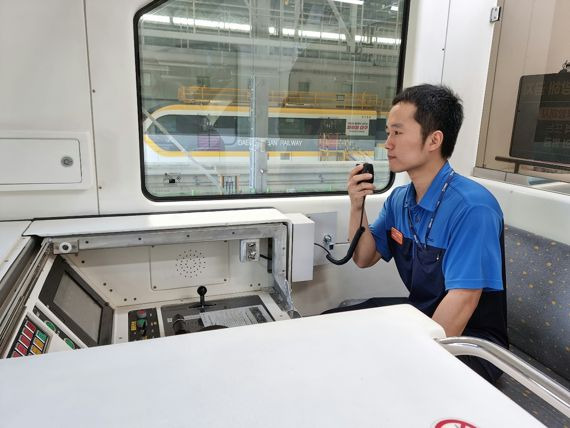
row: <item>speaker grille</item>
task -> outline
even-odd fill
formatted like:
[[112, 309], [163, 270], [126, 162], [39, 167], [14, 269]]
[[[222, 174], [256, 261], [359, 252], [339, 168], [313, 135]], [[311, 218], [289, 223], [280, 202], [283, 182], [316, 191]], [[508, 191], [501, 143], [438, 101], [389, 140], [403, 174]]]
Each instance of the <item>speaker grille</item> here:
[[204, 271], [206, 267], [206, 261], [204, 255], [201, 251], [194, 249], [187, 249], [177, 255], [176, 264], [176, 269], [179, 275], [184, 278], [196, 278], [200, 276]]
[[229, 245], [227, 241], [211, 241], [207, 242], [197, 242], [185, 244], [171, 244], [150, 246], [150, 262], [151, 290], [159, 290], [193, 287], [204, 285], [223, 284], [227, 283], [229, 276]]

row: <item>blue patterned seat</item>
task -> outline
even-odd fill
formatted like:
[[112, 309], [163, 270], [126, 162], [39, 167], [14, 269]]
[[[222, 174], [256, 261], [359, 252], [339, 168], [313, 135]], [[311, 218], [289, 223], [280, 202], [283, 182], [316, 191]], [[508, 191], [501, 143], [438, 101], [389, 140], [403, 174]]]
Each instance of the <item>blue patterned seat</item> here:
[[[512, 351], [528, 362], [566, 387], [570, 389], [570, 246], [538, 236], [523, 230], [508, 226], [505, 230], [505, 244], [507, 284], [508, 330]], [[570, 420], [544, 402], [505, 374], [497, 383], [497, 387], [549, 427], [561, 427], [570, 428]]]
[[[508, 329], [512, 352], [570, 390], [570, 246], [559, 242], [553, 241], [508, 225], [505, 229], [505, 246], [507, 286], [507, 307]], [[552, 407], [507, 375], [503, 375], [496, 384], [500, 390], [548, 427], [570, 428], [570, 419]], [[363, 303], [363, 299], [342, 301], [340, 307]]]

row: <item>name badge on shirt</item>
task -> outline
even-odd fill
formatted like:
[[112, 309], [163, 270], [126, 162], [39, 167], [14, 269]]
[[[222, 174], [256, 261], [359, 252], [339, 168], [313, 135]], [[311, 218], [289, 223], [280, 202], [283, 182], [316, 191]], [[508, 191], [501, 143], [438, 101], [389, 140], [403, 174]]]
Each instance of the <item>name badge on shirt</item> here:
[[403, 243], [403, 235], [400, 231], [393, 227], [391, 229], [391, 237], [394, 241], [400, 245], [404, 244]]

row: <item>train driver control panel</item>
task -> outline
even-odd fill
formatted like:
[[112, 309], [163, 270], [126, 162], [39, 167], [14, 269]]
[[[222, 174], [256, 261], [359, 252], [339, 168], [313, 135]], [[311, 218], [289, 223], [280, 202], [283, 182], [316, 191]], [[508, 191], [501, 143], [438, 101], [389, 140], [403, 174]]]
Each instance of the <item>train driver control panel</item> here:
[[[180, 335], [284, 320], [299, 316], [292, 302], [290, 280], [296, 276], [291, 268], [292, 248], [290, 237], [292, 227], [288, 217], [273, 209], [260, 209], [225, 212], [152, 215], [132, 218], [65, 219], [53, 229], [54, 221], [41, 221], [29, 228], [34, 243], [30, 258], [22, 263], [22, 273], [13, 284], [9, 298], [0, 307], [0, 358], [12, 358]], [[124, 228], [138, 221], [145, 224], [163, 224], [168, 216], [168, 230], [129, 230]], [[302, 234], [309, 236], [306, 254], [313, 254], [312, 232]], [[180, 227], [170, 226], [179, 220]], [[312, 257], [307, 264], [312, 270]], [[105, 233], [94, 233], [101, 230], [110, 230]]]
[[274, 320], [259, 296], [246, 296], [222, 299], [206, 300], [207, 287], [201, 286], [196, 290], [200, 297], [200, 301], [195, 303], [166, 305], [159, 308], [153, 307], [128, 311], [129, 342], [160, 337], [161, 325], [166, 336], [190, 333], [269, 322]]

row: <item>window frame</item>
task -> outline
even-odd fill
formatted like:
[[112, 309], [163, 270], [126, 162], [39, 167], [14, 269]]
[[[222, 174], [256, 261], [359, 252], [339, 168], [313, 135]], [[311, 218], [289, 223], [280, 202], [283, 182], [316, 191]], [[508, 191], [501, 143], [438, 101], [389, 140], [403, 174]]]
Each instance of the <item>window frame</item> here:
[[[142, 113], [142, 71], [140, 65], [140, 41], [138, 29], [138, 25], [142, 16], [170, 0], [154, 0], [136, 11], [133, 18], [133, 26], [137, 107], [140, 180], [141, 190], [145, 198], [153, 202], [223, 200], [302, 197], [331, 196], [345, 195], [347, 191], [312, 192], [302, 192], [290, 193], [286, 192], [266, 193], [257, 193], [253, 194], [247, 193], [229, 195], [167, 196], [156, 196], [147, 189], [145, 179], [144, 139], [143, 124], [145, 119]], [[396, 80], [396, 93], [400, 92], [403, 87], [404, 71], [411, 0], [403, 0], [402, 29]], [[394, 183], [396, 174], [390, 170], [387, 184], [381, 189], [375, 190], [373, 194], [381, 194], [390, 190]]]

